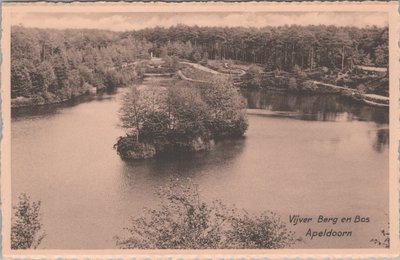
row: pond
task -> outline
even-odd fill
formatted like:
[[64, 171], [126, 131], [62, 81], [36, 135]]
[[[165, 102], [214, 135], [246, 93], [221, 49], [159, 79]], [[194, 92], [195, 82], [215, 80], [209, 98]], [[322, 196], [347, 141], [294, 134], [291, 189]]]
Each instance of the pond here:
[[[61, 106], [49, 106], [35, 109], [13, 110], [12, 127], [12, 192], [14, 205], [19, 194], [24, 193], [30, 194], [33, 199], [42, 201], [43, 223], [47, 236], [39, 247], [45, 249], [102, 249], [115, 248], [113, 237], [128, 225], [130, 217], [140, 215], [144, 207], [153, 207], [159, 203], [155, 193], [172, 177], [184, 183], [189, 177], [198, 185], [201, 196], [206, 200], [220, 199], [227, 204], [233, 204], [252, 213], [270, 210], [278, 213], [285, 222], [289, 222], [289, 214], [296, 214], [317, 218], [320, 214], [329, 217], [354, 217], [358, 215], [371, 218], [367, 224], [347, 224], [324, 226], [319, 224], [288, 226], [304, 239], [295, 246], [301, 248], [354, 248], [374, 246], [369, 239], [380, 237], [380, 230], [387, 227], [388, 215], [389, 136], [388, 110], [353, 104], [337, 96], [325, 95], [301, 96], [255, 90], [242, 92], [248, 102], [249, 128], [243, 139], [219, 142], [212, 151], [196, 153], [174, 158], [123, 162], [112, 148], [117, 138], [125, 132], [119, 125], [118, 114], [122, 93], [127, 90], [121, 89], [117, 94], [88, 97], [81, 101]], [[308, 228], [323, 231], [327, 226], [352, 231], [352, 238], [304, 238]]]

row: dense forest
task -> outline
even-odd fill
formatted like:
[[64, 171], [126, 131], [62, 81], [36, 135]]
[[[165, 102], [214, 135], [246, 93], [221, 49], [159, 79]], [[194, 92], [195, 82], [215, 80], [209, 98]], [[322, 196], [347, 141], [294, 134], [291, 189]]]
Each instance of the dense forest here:
[[187, 59], [199, 60], [205, 57], [211, 59], [228, 59], [265, 64], [271, 70], [278, 68], [290, 71], [296, 64], [304, 69], [321, 67], [346, 69], [358, 64], [381, 66], [388, 66], [388, 28], [369, 27], [365, 28], [325, 26], [289, 26], [257, 28], [229, 27], [191, 27], [183, 25], [167, 28], [159, 27], [124, 33], [122, 38], [132, 36], [137, 39], [145, 40], [153, 44], [152, 50], [157, 57], [165, 53]]
[[118, 68], [124, 63], [129, 63], [139, 59], [147, 59], [149, 56], [148, 49], [152, 46], [145, 42], [128, 37], [123, 39], [118, 33], [99, 30], [62, 30], [40, 29], [29, 29], [17, 26], [12, 28], [11, 39], [11, 98], [22, 97], [35, 99], [33, 103], [54, 102], [67, 99], [85, 93], [90, 87], [103, 88], [111, 88], [130, 83], [134, 75], [131, 71], [127, 72]]
[[140, 75], [140, 66], [133, 66], [135, 70], [125, 65], [142, 60], [149, 59], [151, 55], [161, 57], [170, 56], [202, 63], [212, 60], [225, 59], [261, 65], [265, 71], [281, 70], [290, 72], [296, 70], [311, 71], [317, 69], [328, 69], [332, 71], [343, 71], [352, 69], [356, 65], [362, 65], [382, 67], [388, 67], [388, 28], [369, 27], [365, 28], [325, 26], [289, 26], [257, 28], [229, 27], [203, 27], [180, 25], [168, 28], [159, 27], [127, 32], [115, 32], [100, 30], [78, 29], [67, 29], [63, 30], [27, 28], [13, 25], [11, 35], [11, 97], [15, 100], [28, 105], [59, 102], [85, 93], [90, 89], [110, 89], [129, 84]]

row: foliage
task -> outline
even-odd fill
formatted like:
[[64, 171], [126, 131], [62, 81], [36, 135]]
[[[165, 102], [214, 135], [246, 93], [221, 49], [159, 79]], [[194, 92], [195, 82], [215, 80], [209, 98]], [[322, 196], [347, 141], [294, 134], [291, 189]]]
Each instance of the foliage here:
[[197, 50], [195, 51], [194, 51], [192, 55], [192, 59], [196, 62], [200, 62], [202, 58], [201, 53]]
[[[158, 57], [163, 57], [169, 72], [175, 72], [178, 58], [207, 64], [208, 59], [227, 59], [239, 62], [256, 64], [270, 71], [278, 69], [290, 72], [307, 71], [307, 73], [324, 68], [334, 71], [347, 71], [353, 69], [355, 65], [363, 65], [388, 67], [388, 27], [368, 27], [364, 28], [325, 26], [287, 26], [256, 28], [231, 27], [204, 27], [179, 25], [168, 28], [159, 27], [127, 32], [115, 32], [99, 30], [64, 30], [28, 28], [13, 26], [11, 30], [11, 96], [13, 100], [19, 97], [32, 98], [31, 103], [40, 102], [49, 103], [69, 99], [86, 92], [85, 85], [89, 84], [98, 89], [112, 90], [116, 87], [130, 84], [133, 79], [141, 77], [144, 73], [144, 65], [137, 61], [149, 58], [151, 52]], [[260, 72], [251, 67], [248, 73], [254, 86], [267, 85], [268, 81], [261, 82]], [[375, 93], [385, 92], [385, 90], [373, 91]]]
[[42, 231], [42, 227], [40, 214], [40, 210], [41, 202], [31, 202], [30, 198], [27, 194], [23, 194], [19, 196], [19, 201], [18, 205], [14, 209], [15, 211], [11, 226], [11, 249], [36, 249], [39, 245], [46, 234]]
[[316, 92], [314, 91], [318, 89], [318, 86], [312, 81], [306, 81], [301, 85], [301, 89], [306, 92]]
[[293, 237], [294, 233], [288, 230], [286, 226], [274, 212], [264, 212], [259, 215], [252, 216], [247, 213], [237, 216], [233, 216], [230, 220], [232, 227], [227, 233], [227, 240], [230, 241], [232, 248], [249, 249], [270, 248], [277, 249], [284, 248], [297, 240]]
[[210, 120], [208, 108], [200, 92], [196, 89], [189, 86], [183, 86], [177, 85], [168, 89], [168, 96], [166, 102], [167, 112], [170, 116], [172, 122], [170, 135], [172, 142], [183, 148], [194, 139], [200, 136], [204, 140], [209, 140], [211, 134], [206, 124]]
[[[124, 142], [120, 141], [116, 144], [116, 148], [120, 155], [127, 154], [130, 147], [135, 148], [135, 146], [124, 144], [133, 142], [133, 137], [139, 142], [151, 144], [155, 146], [158, 153], [185, 151], [192, 151], [200, 149], [206, 149], [208, 142], [213, 139], [225, 138], [242, 136], [248, 127], [247, 123], [244, 100], [232, 83], [226, 78], [215, 78], [209, 83], [199, 84], [186, 81], [178, 81], [165, 89], [153, 87], [138, 90], [135, 86], [125, 95], [120, 112], [120, 116], [123, 127], [127, 128], [127, 133], [131, 136], [129, 141]], [[201, 145], [195, 148], [193, 142], [196, 142]]]
[[257, 28], [229, 27], [204, 27], [179, 25], [168, 28], [159, 27], [140, 30], [126, 33], [137, 39], [145, 40], [153, 44], [153, 51], [157, 56], [164, 48], [169, 55], [176, 55], [180, 58], [192, 60], [199, 63], [206, 52], [208, 59], [229, 59], [246, 62], [266, 64], [270, 71], [278, 68], [290, 71], [296, 64], [303, 69], [313, 69], [324, 66], [330, 69], [339, 69], [350, 68], [355, 65], [363, 64], [370, 59], [372, 65], [379, 66], [387, 66], [388, 48], [388, 27], [367, 27], [363, 28], [330, 26], [322, 25], [299, 26], [299, 25]]
[[137, 142], [136, 137], [137, 136], [126, 135], [128, 136], [118, 138], [118, 142], [114, 145], [114, 149], [116, 149], [118, 154], [121, 158], [125, 160], [134, 159], [145, 159], [154, 157], [156, 150], [155, 146], [147, 143], [141, 143]]
[[[127, 65], [132, 63], [138, 59], [147, 58], [150, 44], [144, 41], [136, 40], [131, 37], [121, 37], [121, 33], [97, 30], [57, 30], [32, 28], [30, 29], [19, 26], [13, 26], [11, 30], [11, 95], [13, 99], [19, 97], [33, 98], [35, 96], [43, 97], [46, 102], [50, 103], [68, 99], [86, 93], [88, 84], [97, 88], [111, 90], [120, 86], [128, 85], [138, 74], [131, 69], [127, 69]], [[47, 97], [52, 96], [51, 101]]]
[[[165, 101], [165, 93], [155, 88], [148, 88], [139, 90], [133, 85], [127, 93], [123, 98], [123, 102], [120, 111], [120, 117], [122, 124], [122, 126], [128, 129], [130, 134], [137, 136], [138, 140], [142, 135], [142, 128], [144, 124], [149, 124], [151, 125], [150, 121], [154, 119], [155, 112], [160, 111], [164, 109], [163, 104]], [[150, 116], [151, 113], [154, 116]]]
[[188, 77], [188, 78], [200, 81], [204, 81], [209, 79], [213, 77], [214, 75], [209, 72], [200, 70], [189, 65], [185, 65], [183, 64], [179, 67], [181, 67], [181, 70], [184, 76]]
[[263, 82], [262, 81], [262, 69], [255, 65], [251, 65], [247, 71], [247, 75], [250, 79], [249, 85], [256, 87], [261, 87]]
[[178, 68], [179, 62], [179, 60], [177, 56], [170, 56], [166, 55], [163, 59], [165, 63], [162, 65], [170, 69], [171, 72], [175, 72]]
[[204, 100], [208, 106], [208, 110], [210, 114], [209, 127], [214, 139], [233, 137], [238, 137], [243, 135], [247, 129], [248, 125], [245, 111], [246, 105], [244, 98], [242, 97], [237, 88], [234, 87], [232, 81], [228, 79], [216, 77], [212, 79], [210, 83], [204, 85], [200, 90]]
[[259, 215], [251, 215], [245, 211], [240, 211], [235, 206], [229, 207], [217, 200], [210, 202], [202, 200], [199, 194], [197, 186], [187, 180], [189, 184], [181, 184], [172, 181], [163, 189], [158, 194], [162, 201], [159, 207], [155, 209], [146, 208], [143, 215], [132, 219], [129, 227], [125, 228], [126, 236], [116, 236], [116, 243], [118, 247], [125, 249], [139, 248], [144, 249], [215, 249], [219, 248], [248, 249], [254, 248], [263, 249], [274, 249], [288, 247], [296, 242], [293, 232], [289, 231], [276, 214], [265, 212]]

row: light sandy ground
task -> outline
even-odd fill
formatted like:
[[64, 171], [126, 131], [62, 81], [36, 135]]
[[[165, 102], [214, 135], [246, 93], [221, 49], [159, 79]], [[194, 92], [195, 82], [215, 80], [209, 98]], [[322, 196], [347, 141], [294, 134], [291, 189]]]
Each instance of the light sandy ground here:
[[214, 70], [199, 64], [187, 62], [181, 62], [182, 64], [186, 64], [191, 66], [197, 69], [210, 73], [215, 75], [218, 74], [222, 74], [219, 72]]
[[389, 97], [379, 95], [373, 94], [364, 94], [364, 96], [369, 97], [375, 99], [383, 100], [388, 101], [389, 101]]
[[206, 83], [208, 82], [206, 81], [198, 80], [186, 77], [182, 72], [180, 69], [177, 73], [178, 75], [181, 79], [193, 82]]

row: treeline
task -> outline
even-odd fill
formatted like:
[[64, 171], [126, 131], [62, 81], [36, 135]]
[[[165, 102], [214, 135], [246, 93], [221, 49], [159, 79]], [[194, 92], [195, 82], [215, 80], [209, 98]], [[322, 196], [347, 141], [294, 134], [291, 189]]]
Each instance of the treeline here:
[[147, 42], [128, 37], [121, 40], [119, 33], [99, 30], [64, 30], [42, 29], [30, 29], [17, 26], [13, 26], [11, 32], [11, 98], [21, 97], [29, 98], [32, 103], [51, 103], [68, 99], [86, 92], [89, 88], [106, 89], [111, 89], [117, 86], [129, 83], [135, 75], [135, 71], [126, 71], [120, 69], [122, 65], [131, 63], [138, 59], [148, 58], [151, 45]]
[[365, 28], [325, 26], [289, 26], [257, 28], [229, 27], [204, 27], [180, 25], [168, 28], [159, 27], [127, 32], [114, 32], [101, 30], [77, 29], [62, 30], [26, 28], [19, 26], [13, 26], [11, 32], [11, 98], [28, 98], [33, 104], [44, 103], [51, 103], [68, 99], [86, 92], [90, 89], [112, 89], [118, 86], [129, 84], [143, 70], [135, 66], [127, 66], [139, 60], [148, 59], [151, 55], [160, 57], [173, 56], [198, 62], [205, 62], [209, 59], [226, 59], [261, 64], [267, 71], [279, 69], [291, 72], [295, 69], [308, 70], [327, 68], [331, 70], [347, 70], [358, 64], [383, 67], [388, 66], [388, 28], [369, 27]]
[[232, 27], [204, 27], [179, 25], [174, 27], [166, 28], [159, 27], [124, 33], [124, 37], [133, 37], [151, 42], [154, 55], [161, 56], [165, 54], [178, 56], [182, 58], [198, 61], [202, 59], [229, 59], [247, 62], [265, 64], [268, 70], [281, 69], [291, 71], [296, 65], [304, 69], [314, 69], [320, 67], [326, 67], [330, 69], [346, 69], [351, 68], [355, 65], [367, 65], [383, 67], [388, 65], [388, 28], [369, 27], [363, 28], [327, 26], [322, 25], [265, 27], [260, 29], [254, 28]]

